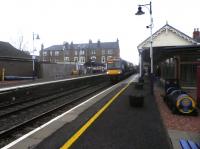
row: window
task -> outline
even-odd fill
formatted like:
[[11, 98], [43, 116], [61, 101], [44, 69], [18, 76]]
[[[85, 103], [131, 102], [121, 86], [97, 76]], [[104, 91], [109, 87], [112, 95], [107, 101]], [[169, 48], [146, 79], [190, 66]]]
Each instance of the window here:
[[47, 51], [43, 51], [43, 56], [47, 56]]
[[93, 55], [91, 58], [92, 61], [95, 61], [96, 59], [95, 55], [94, 57]]
[[50, 50], [50, 56], [54, 55], [53, 54], [52, 50], [51, 52]]
[[76, 49], [75, 51], [75, 55], [78, 55], [78, 51]]
[[69, 51], [67, 50], [63, 51], [65, 52], [65, 55], [69, 55]]
[[84, 55], [85, 53], [85, 51], [84, 50], [80, 50], [80, 55]]
[[59, 51], [55, 51], [55, 56], [59, 56]]
[[78, 57], [74, 57], [74, 62], [78, 62]]
[[108, 49], [108, 54], [111, 54], [109, 55], [113, 54], [113, 50], [111, 48], [109, 51]]
[[[107, 65], [108, 70], [109, 69], [116, 68], [120, 68], [120, 61], [109, 61]], [[125, 66], [123, 65], [122, 65], [123, 67]]]
[[102, 56], [101, 61], [103, 63], [105, 63], [105, 56]]
[[102, 50], [102, 55], [105, 55], [105, 50]]
[[55, 62], [59, 62], [59, 60], [57, 59], [55, 59]]
[[96, 50], [92, 50], [92, 55], [95, 55], [96, 54]]
[[112, 59], [112, 56], [107, 56], [107, 60], [108, 60]]
[[85, 63], [85, 57], [80, 57], [80, 63]]
[[70, 61], [69, 57], [64, 57], [64, 61], [69, 62]]
[[186, 84], [188, 85], [189, 83], [192, 87], [195, 84], [196, 80], [197, 65], [195, 64], [181, 64], [180, 69], [181, 67], [180, 71], [181, 69], [181, 80], [184, 85]]
[[170, 63], [170, 59], [166, 59], [165, 61], [168, 65]]

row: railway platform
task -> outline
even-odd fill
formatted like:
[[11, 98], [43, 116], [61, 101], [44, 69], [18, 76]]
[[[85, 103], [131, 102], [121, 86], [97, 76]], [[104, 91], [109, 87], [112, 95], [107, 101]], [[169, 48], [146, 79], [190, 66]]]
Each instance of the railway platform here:
[[172, 149], [170, 148], [178, 149], [177, 140], [180, 136], [180, 132], [167, 129], [160, 114], [159, 109], [153, 95], [150, 92], [150, 86], [148, 81], [145, 83], [143, 92], [144, 98], [144, 107], [131, 107], [129, 103], [129, 96], [133, 94], [134, 87], [133, 87], [132, 83], [137, 81], [138, 76], [134, 75], [128, 79], [115, 85], [91, 98], [45, 124], [6, 146], [2, 149], [34, 149], [32, 148], [41, 149], [55, 149], [59, 148], [63, 149], [67, 148], [76, 149], [119, 149], [123, 148], [130, 149]]
[[12, 87], [15, 86], [24, 85], [36, 83], [46, 82], [50, 81], [54, 81], [64, 79], [74, 78], [78, 77], [82, 77], [84, 75], [69, 75], [63, 78], [56, 78], [52, 79], [54, 78], [44, 79], [40, 79], [34, 78], [36, 79], [22, 80], [15, 80], [5, 81], [7, 80], [3, 81], [0, 81], [0, 88]]

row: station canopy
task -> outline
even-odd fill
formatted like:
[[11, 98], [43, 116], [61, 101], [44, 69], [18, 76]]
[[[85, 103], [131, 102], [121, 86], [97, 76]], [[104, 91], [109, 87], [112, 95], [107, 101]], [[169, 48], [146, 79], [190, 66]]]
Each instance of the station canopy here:
[[[200, 45], [185, 45], [183, 46], [167, 46], [157, 47], [153, 47], [153, 56], [154, 64], [158, 64], [163, 61], [169, 58], [173, 58], [177, 56], [179, 56], [183, 58], [188, 59], [191, 61], [200, 61]], [[142, 51], [142, 58], [144, 62], [150, 62], [150, 57], [149, 48], [144, 48]]]

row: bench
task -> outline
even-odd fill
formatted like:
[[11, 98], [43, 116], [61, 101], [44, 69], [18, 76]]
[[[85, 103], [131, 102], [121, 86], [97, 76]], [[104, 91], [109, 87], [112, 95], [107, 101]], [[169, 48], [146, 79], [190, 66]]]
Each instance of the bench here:
[[200, 149], [200, 143], [192, 142], [194, 141], [188, 140], [180, 139], [180, 141], [179, 141], [182, 148], [183, 149]]

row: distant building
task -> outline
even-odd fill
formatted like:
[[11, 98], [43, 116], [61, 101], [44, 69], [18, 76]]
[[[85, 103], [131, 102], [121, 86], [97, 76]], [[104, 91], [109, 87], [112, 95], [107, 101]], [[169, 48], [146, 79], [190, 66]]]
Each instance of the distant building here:
[[17, 49], [10, 44], [11, 43], [5, 42], [0, 41], [0, 81], [3, 80], [2, 75], [4, 71], [4, 77], [13, 76], [22, 76], [20, 77], [28, 76], [32, 76], [33, 73], [32, 68], [32, 60], [31, 55], [28, 54], [22, 51]]
[[108, 59], [115, 57], [116, 58], [120, 57], [119, 41], [118, 38], [116, 42], [100, 42], [100, 40], [97, 41], [97, 43], [93, 43], [92, 40], [89, 40], [89, 43], [75, 44], [72, 41], [70, 44], [67, 42], [66, 42], [62, 45], [54, 45], [44, 49], [42, 47], [42, 50], [40, 52], [40, 57], [42, 61], [60, 63], [66, 62], [69, 63], [74, 63], [79, 62], [79, 64], [83, 64], [89, 61], [93, 61], [97, 63], [101, 63], [104, 64], [106, 63]]
[[0, 41], [0, 58], [6, 57], [13, 58], [20, 58], [31, 59], [31, 55], [30, 55], [23, 51], [19, 50], [14, 47], [9, 43], [8, 42], [4, 42]]

